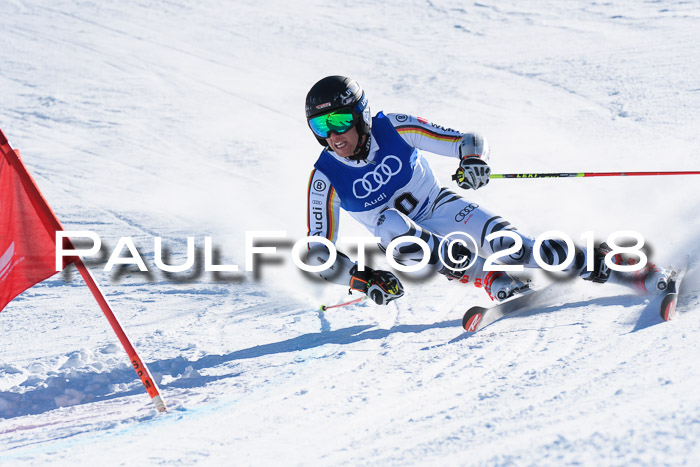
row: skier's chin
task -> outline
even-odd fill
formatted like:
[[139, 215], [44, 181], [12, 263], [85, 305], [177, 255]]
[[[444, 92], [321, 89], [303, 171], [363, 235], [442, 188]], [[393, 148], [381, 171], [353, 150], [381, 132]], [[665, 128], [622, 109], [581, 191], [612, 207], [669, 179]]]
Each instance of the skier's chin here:
[[352, 156], [354, 147], [353, 149], [349, 143], [345, 142], [347, 143], [341, 145], [341, 147], [334, 146], [335, 151], [338, 156], [346, 158]]

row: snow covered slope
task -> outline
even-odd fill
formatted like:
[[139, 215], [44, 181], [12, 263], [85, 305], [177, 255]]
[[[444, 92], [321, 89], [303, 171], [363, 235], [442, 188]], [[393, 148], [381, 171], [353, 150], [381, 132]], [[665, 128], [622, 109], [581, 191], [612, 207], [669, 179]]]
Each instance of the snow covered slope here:
[[[564, 284], [546, 306], [497, 323], [467, 339], [461, 331], [458, 304], [484, 303], [483, 292], [436, 280], [407, 283], [407, 296], [386, 308], [367, 304], [320, 313], [318, 305], [344, 300], [346, 290], [304, 278], [291, 264], [288, 247], [280, 245], [281, 262], [262, 264], [259, 272], [215, 276], [200, 270], [168, 275], [154, 268], [153, 237], [162, 236], [175, 264], [184, 260], [186, 237], [195, 236], [199, 249], [211, 235], [223, 262], [243, 265], [245, 231], [284, 230], [290, 240], [305, 236], [305, 197], [309, 172], [320, 148], [304, 123], [303, 98], [312, 84], [329, 73], [353, 76], [366, 89], [372, 109], [417, 114], [445, 126], [483, 132], [491, 143], [493, 172], [700, 170], [700, 8], [695, 2], [451, 1], [320, 2], [186, 0], [99, 2], [5, 0], [0, 3], [0, 124], [66, 228], [98, 232], [109, 255], [121, 236], [133, 237], [151, 271], [102, 271], [107, 256], [92, 260], [92, 268], [136, 348], [158, 378], [170, 413], [157, 415], [110, 328], [75, 271], [59, 274], [19, 296], [0, 315], [0, 465], [161, 463], [330, 465], [335, 464], [691, 464], [700, 458], [700, 275], [694, 270], [687, 276], [677, 319], [663, 324], [645, 309], [645, 299], [618, 288], [574, 282]], [[627, 178], [550, 180], [496, 180], [470, 196], [533, 235], [556, 228], [576, 237], [592, 229], [600, 239], [619, 229], [642, 232], [660, 265], [675, 264], [687, 253], [697, 261], [700, 236], [700, 191], [693, 177], [631, 177]], [[446, 185], [456, 165], [453, 160], [432, 155], [431, 164]], [[344, 215], [340, 222], [343, 235], [365, 235], [363, 229]]]

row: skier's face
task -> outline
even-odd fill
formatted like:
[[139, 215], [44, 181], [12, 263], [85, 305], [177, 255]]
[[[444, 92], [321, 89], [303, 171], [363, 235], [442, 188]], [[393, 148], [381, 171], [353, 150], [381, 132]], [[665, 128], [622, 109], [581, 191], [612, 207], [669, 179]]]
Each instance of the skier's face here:
[[359, 135], [355, 126], [344, 133], [338, 134], [332, 131], [326, 141], [329, 146], [338, 156], [346, 158], [352, 156], [358, 143]]

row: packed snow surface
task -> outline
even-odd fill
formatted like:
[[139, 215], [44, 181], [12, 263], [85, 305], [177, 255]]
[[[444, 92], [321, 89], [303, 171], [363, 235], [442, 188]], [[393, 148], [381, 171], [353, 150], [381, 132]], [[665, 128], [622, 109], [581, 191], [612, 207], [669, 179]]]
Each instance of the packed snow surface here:
[[[306, 126], [302, 101], [313, 83], [331, 73], [354, 77], [366, 90], [372, 110], [420, 115], [440, 125], [482, 133], [491, 144], [493, 173], [698, 170], [700, 166], [700, 5], [683, 1], [446, 1], [320, 2], [183, 0], [102, 2], [1, 0], [0, 124], [67, 230], [91, 230], [101, 237], [104, 254], [86, 259], [133, 343], [157, 379], [170, 412], [157, 414], [109, 325], [76, 271], [71, 268], [21, 294], [0, 315], [0, 464], [131, 465], [165, 463], [190, 465], [481, 464], [691, 465], [700, 459], [700, 277], [692, 267], [686, 277], [676, 319], [663, 324], [648, 300], [625, 289], [573, 280], [556, 285], [545, 305], [498, 322], [468, 338], [459, 327], [466, 307], [489, 301], [482, 290], [443, 280], [405, 280], [407, 296], [383, 308], [366, 302], [321, 313], [318, 306], [346, 301], [348, 291], [301, 274], [291, 263], [291, 243], [305, 235], [307, 178], [320, 148]], [[603, 240], [614, 231], [635, 230], [644, 236], [653, 260], [664, 267], [699, 258], [700, 198], [697, 176], [493, 180], [486, 188], [462, 195], [502, 215], [531, 236], [558, 229], [578, 240], [586, 230]], [[286, 231], [286, 239], [269, 240], [279, 252], [265, 257], [254, 272], [245, 272], [245, 233], [255, 231]], [[132, 237], [150, 271], [103, 267], [121, 237]], [[185, 262], [187, 237], [194, 237], [199, 265], [183, 273], [165, 273], [154, 266], [154, 237], [162, 237], [171, 265]], [[220, 264], [238, 264], [239, 273], [204, 272], [204, 237], [212, 237]], [[447, 186], [456, 160], [429, 154], [431, 165]], [[368, 235], [343, 213], [341, 235]], [[387, 266], [381, 255], [374, 255], [374, 266]]]

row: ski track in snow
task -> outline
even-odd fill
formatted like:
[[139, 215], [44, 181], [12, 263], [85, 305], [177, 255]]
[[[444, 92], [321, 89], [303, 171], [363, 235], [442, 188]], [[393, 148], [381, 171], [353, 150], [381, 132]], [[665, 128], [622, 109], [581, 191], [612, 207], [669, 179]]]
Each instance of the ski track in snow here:
[[[318, 306], [342, 301], [346, 290], [304, 279], [287, 264], [265, 263], [259, 276], [243, 272], [216, 276], [198, 269], [175, 275], [155, 270], [153, 237], [162, 236], [172, 265], [185, 262], [186, 237], [194, 236], [200, 259], [205, 235], [213, 238], [223, 264], [245, 265], [245, 230], [286, 230], [290, 239], [304, 236], [306, 182], [318, 148], [304, 123], [301, 103], [309, 87], [325, 74], [353, 75], [366, 89], [373, 111], [416, 113], [446, 126], [483, 132], [491, 144], [494, 172], [698, 170], [700, 87], [700, 9], [693, 2], [450, 2], [439, 0], [338, 5], [320, 2], [121, 2], [117, 4], [13, 1], [3, 3], [0, 79], [0, 124], [67, 229], [96, 231], [106, 247], [101, 256], [87, 261], [137, 350], [160, 386], [170, 412], [158, 416], [109, 326], [75, 270], [70, 269], [20, 294], [0, 315], [0, 464], [133, 465], [137, 463], [355, 465], [693, 465], [700, 456], [700, 368], [694, 359], [700, 352], [699, 193], [690, 177], [636, 177], [602, 180], [496, 180], [479, 192], [466, 194], [534, 235], [556, 228], [573, 236], [592, 229], [600, 239], [615, 230], [640, 230], [660, 265], [675, 264], [689, 253], [693, 264], [684, 281], [676, 320], [663, 324], [646, 299], [617, 288], [577, 282], [561, 284], [545, 304], [499, 321], [470, 337], [461, 332], [461, 314], [468, 305], [487, 303], [483, 292], [441, 280], [407, 281], [407, 296], [385, 308], [366, 303], [320, 312]], [[145, 274], [132, 267], [103, 271], [111, 250], [122, 236], [132, 236], [150, 271]], [[444, 184], [454, 170], [454, 160], [429, 156]], [[342, 235], [367, 235], [344, 213], [341, 217]]]

